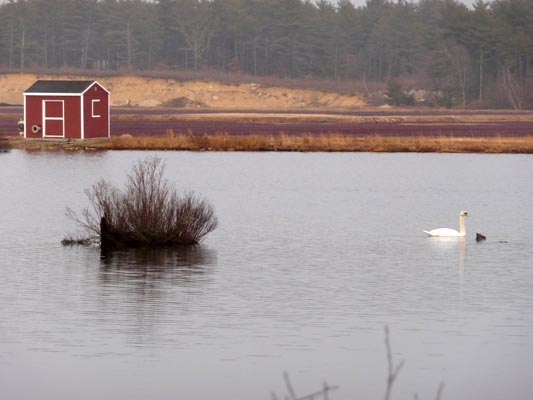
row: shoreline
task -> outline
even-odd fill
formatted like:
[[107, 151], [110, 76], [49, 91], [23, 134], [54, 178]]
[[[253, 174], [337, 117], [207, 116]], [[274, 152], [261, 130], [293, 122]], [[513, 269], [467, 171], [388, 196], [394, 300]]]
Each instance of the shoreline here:
[[239, 151], [260, 152], [273, 151], [296, 152], [397, 152], [518, 154], [533, 154], [533, 136], [500, 136], [472, 137], [434, 136], [391, 136], [377, 135], [357, 136], [332, 133], [319, 135], [300, 134], [258, 135], [236, 135], [221, 133], [200, 135], [178, 134], [168, 131], [166, 135], [154, 136], [139, 136], [123, 135], [105, 139], [67, 140], [47, 139], [29, 139], [7, 136], [0, 139], [10, 148], [31, 151], [93, 151], [116, 150], [157, 150], [180, 151], [223, 151], [230, 152]]

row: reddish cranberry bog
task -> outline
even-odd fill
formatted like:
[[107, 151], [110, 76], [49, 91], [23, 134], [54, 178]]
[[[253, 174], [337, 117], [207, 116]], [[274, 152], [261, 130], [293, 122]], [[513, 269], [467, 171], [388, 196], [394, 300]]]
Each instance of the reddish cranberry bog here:
[[110, 109], [109, 92], [96, 81], [72, 81], [50, 80], [39, 80], [24, 92], [24, 137], [28, 139], [42, 139], [47, 138], [66, 139], [106, 138], [110, 136]]

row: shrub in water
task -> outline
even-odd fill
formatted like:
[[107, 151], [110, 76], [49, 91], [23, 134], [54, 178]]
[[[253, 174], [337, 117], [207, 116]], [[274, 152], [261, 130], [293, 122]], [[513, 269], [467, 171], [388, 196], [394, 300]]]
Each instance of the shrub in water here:
[[128, 175], [125, 187], [122, 191], [104, 179], [96, 183], [86, 192], [92, 207], [84, 210], [80, 219], [72, 210], [67, 208], [67, 214], [89, 232], [91, 238], [105, 247], [126, 247], [180, 245], [189, 245], [198, 243], [203, 237], [215, 229], [218, 223], [212, 205], [206, 200], [191, 192], [179, 195], [174, 187], [163, 177], [165, 166], [158, 157], [149, 157], [137, 162]]

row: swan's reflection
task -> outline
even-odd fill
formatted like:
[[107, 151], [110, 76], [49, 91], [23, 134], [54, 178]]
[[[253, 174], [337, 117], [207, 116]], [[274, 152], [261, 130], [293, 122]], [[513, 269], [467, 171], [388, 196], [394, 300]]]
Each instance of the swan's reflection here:
[[458, 251], [459, 257], [459, 276], [462, 284], [462, 280], [464, 271], [464, 265], [466, 249], [466, 244], [465, 246], [466, 238], [464, 237], [430, 237], [428, 239], [432, 248], [437, 251], [442, 252], [449, 253]]

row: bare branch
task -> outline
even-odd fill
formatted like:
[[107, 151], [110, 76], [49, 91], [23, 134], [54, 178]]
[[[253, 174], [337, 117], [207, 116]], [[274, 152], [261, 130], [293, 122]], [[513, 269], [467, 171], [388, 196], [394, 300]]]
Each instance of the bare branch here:
[[385, 400], [389, 400], [393, 385], [404, 363], [403, 359], [398, 365], [394, 367], [391, 348], [390, 343], [389, 334], [389, 330], [388, 326], [385, 326], [385, 342], [387, 354], [388, 368], [387, 384], [385, 396]]
[[[338, 386], [329, 386], [325, 380], [322, 389], [316, 392], [300, 397], [297, 396], [291, 381], [288, 373], [284, 371], [284, 380], [287, 388], [288, 396], [284, 396], [286, 400], [313, 400], [321, 397], [325, 400], [329, 400], [329, 392], [333, 391], [338, 389]], [[272, 400], [277, 400], [278, 398], [275, 393], [271, 393]]]
[[289, 394], [291, 399], [293, 400], [297, 400], [297, 397], [289, 377], [288, 373], [285, 370], [284, 374], [284, 378], [286, 385], [288, 393]]
[[441, 398], [444, 387], [444, 382], [441, 382], [439, 385], [439, 386], [437, 391], [436, 400], [440, 400]]

